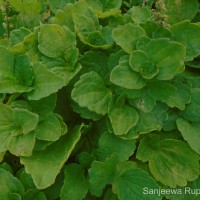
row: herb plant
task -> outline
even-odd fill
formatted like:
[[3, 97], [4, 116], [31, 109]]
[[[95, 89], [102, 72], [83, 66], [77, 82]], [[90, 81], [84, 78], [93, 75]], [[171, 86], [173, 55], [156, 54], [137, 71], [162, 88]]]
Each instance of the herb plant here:
[[[0, 0], [1, 9], [0, 14], [0, 169], [0, 200], [59, 200], [159, 200], [163, 199], [178, 200], [195, 200], [200, 199], [200, 193], [164, 194], [156, 194], [150, 191], [173, 189], [184, 190], [185, 186], [195, 191], [200, 188], [199, 167], [200, 141], [200, 25], [199, 0], [143, 0]], [[144, 188], [149, 189], [149, 194], [144, 194]]]

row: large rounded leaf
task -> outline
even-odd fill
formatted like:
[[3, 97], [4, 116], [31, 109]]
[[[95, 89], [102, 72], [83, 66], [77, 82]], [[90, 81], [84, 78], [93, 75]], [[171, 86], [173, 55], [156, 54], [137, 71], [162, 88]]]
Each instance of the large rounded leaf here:
[[135, 45], [136, 47], [137, 40], [143, 36], [147, 35], [146, 34], [143, 28], [136, 24], [129, 23], [124, 26], [115, 28], [112, 33], [113, 37], [115, 41], [124, 51], [128, 53], [132, 53], [133, 50], [135, 50]]
[[149, 161], [149, 167], [151, 172], [156, 179], [162, 183], [171, 187], [182, 186], [186, 186], [188, 181], [192, 181], [199, 177], [199, 157], [185, 142], [173, 139], [164, 139], [160, 136], [155, 134], [151, 134], [143, 138], [140, 143], [137, 154], [137, 158], [145, 162]]
[[56, 92], [64, 86], [65, 84], [64, 80], [60, 77], [55, 74], [49, 70], [43, 65], [40, 63], [34, 63], [33, 68], [34, 76], [34, 80], [33, 84], [34, 90], [29, 93], [28, 92], [28, 96], [29, 100], [38, 100], [42, 98], [46, 97]]
[[194, 124], [190, 123], [182, 118], [178, 118], [176, 121], [178, 129], [181, 133], [183, 137], [188, 143], [193, 150], [200, 154], [200, 125], [198, 121], [195, 125], [195, 122]]
[[125, 170], [119, 171], [112, 184], [112, 189], [115, 194], [117, 194], [118, 198], [121, 200], [159, 200], [163, 198], [155, 193], [153, 194], [148, 193], [150, 189], [154, 190], [159, 189], [159, 188], [154, 179], [151, 177], [144, 171], [140, 169], [132, 167], [129, 167], [131, 168]]
[[1, 168], [0, 171], [0, 186], [1, 184], [0, 190], [0, 194], [7, 193], [7, 194], [12, 193], [16, 193], [20, 195], [23, 195], [24, 191], [24, 189], [22, 185], [18, 179], [14, 177], [11, 173]]
[[41, 25], [39, 34], [38, 35], [38, 40], [39, 44], [38, 47], [41, 52], [42, 53], [47, 56], [53, 58], [55, 58], [63, 56], [66, 49], [72, 45], [74, 45], [76, 41], [75, 38], [75, 34], [73, 33], [68, 29], [55, 24], [45, 24]]
[[[173, 39], [185, 45], [186, 47], [186, 54], [185, 61], [189, 61], [200, 55], [200, 26], [199, 24], [191, 23], [188, 21], [183, 21], [185, 22], [181, 22], [174, 25], [170, 29], [173, 34]], [[174, 52], [173, 50], [172, 52]]]
[[32, 177], [35, 184], [38, 189], [43, 189], [53, 184], [56, 178], [62, 167], [66, 161], [69, 157], [72, 151], [79, 140], [81, 136], [81, 129], [84, 127], [81, 125], [79, 126], [75, 126], [69, 135], [63, 137], [59, 140], [56, 142], [50, 145], [44, 150], [34, 152], [30, 157], [21, 157], [21, 162], [25, 167], [26, 172], [30, 174], [31, 174]]
[[93, 111], [99, 114], [105, 115], [107, 113], [108, 109], [108, 105], [111, 100], [111, 91], [107, 88], [106, 87], [101, 77], [95, 72], [91, 72], [85, 74], [81, 76], [80, 80], [76, 83], [73, 90], [72, 91], [72, 99], [79, 104], [79, 106], [83, 107], [87, 107], [90, 111]]
[[70, 164], [65, 167], [65, 176], [64, 183], [62, 187], [60, 196], [61, 200], [72, 200], [70, 199], [77, 200], [82, 200], [86, 195], [88, 191], [88, 188], [89, 184], [85, 177], [84, 172], [80, 165], [73, 163], [75, 164]]
[[161, 3], [157, 5], [161, 8], [161, 12], [162, 14], [167, 16], [167, 22], [171, 24], [175, 24], [174, 23], [186, 20], [192, 20], [198, 12], [199, 8], [199, 5], [198, 0], [194, 0], [190, 1], [186, 0], [164, 0], [159, 2], [161, 2]]

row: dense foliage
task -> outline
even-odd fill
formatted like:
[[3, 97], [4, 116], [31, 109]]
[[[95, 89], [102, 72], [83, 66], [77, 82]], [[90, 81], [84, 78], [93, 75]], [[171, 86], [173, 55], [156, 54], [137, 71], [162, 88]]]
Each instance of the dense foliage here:
[[[200, 141], [200, 17], [198, 0], [81, 0], [1, 0], [0, 23], [0, 162], [0, 200], [59, 200], [159, 200], [163, 199], [178, 200], [194, 200], [200, 199], [195, 189], [200, 189], [199, 166]], [[157, 189], [178, 188], [182, 190], [186, 186], [193, 189], [193, 194], [144, 194], [144, 188]]]

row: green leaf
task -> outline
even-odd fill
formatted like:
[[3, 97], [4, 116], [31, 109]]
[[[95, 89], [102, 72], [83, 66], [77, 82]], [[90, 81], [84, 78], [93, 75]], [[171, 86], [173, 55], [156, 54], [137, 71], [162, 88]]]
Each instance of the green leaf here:
[[33, 64], [34, 80], [33, 85], [34, 89], [32, 92], [28, 93], [28, 96], [29, 100], [38, 100], [58, 91], [60, 89], [65, 85], [63, 79], [56, 75], [52, 72], [48, 70], [45, 66], [39, 63], [35, 63]]
[[0, 194], [7, 193], [7, 194], [12, 193], [16, 193], [20, 195], [23, 195], [24, 191], [24, 189], [22, 185], [18, 179], [14, 177], [11, 173], [1, 168], [0, 169], [0, 186], [1, 184], [0, 190]]
[[100, 115], [95, 112], [90, 111], [86, 108], [84, 107], [80, 107], [77, 103], [73, 102], [72, 102], [71, 106], [72, 106], [74, 112], [75, 112], [79, 113], [82, 118], [87, 119], [91, 119], [95, 121], [100, 120], [98, 119], [102, 118], [102, 115]]
[[143, 170], [132, 167], [132, 168], [126, 170], [120, 171], [120, 169], [112, 184], [112, 187], [113, 193], [117, 194], [118, 198], [121, 200], [138, 200], [138, 199], [142, 200], [146, 200], [148, 197], [148, 200], [159, 200], [163, 199], [160, 197], [156, 194], [148, 195], [144, 194], [145, 188], [155, 189], [159, 188], [154, 179], [148, 174], [144, 171]]
[[137, 23], [143, 23], [147, 21], [148, 20], [150, 20], [152, 14], [150, 9], [147, 7], [133, 6], [131, 9], [131, 11], [128, 11], [131, 13], [131, 17], [134, 22]]
[[83, 55], [79, 60], [79, 61], [83, 67], [81, 71], [82, 73], [86, 73], [92, 71], [94, 71], [98, 73], [103, 77], [107, 75], [108, 71], [107, 67], [108, 57], [106, 54], [100, 51], [88, 51], [83, 54]]
[[183, 188], [179, 187], [177, 189], [182, 191], [182, 194], [172, 194], [166, 195], [167, 199], [174, 200], [198, 200], [199, 196], [198, 192], [200, 187], [200, 176], [199, 178], [192, 182], [188, 182], [187, 186]]
[[106, 151], [105, 158], [106, 158], [110, 157], [113, 153], [117, 155], [119, 160], [128, 160], [130, 156], [134, 153], [135, 147], [135, 140], [126, 140], [119, 137], [115, 135], [108, 132], [106, 132], [102, 134], [99, 140], [99, 148], [105, 151]]
[[30, 104], [32, 108], [32, 111], [37, 114], [41, 117], [42, 116], [46, 117], [48, 115], [52, 113], [56, 106], [57, 96], [56, 94], [52, 94], [39, 100], [34, 100], [30, 101]]
[[118, 44], [125, 52], [130, 53], [132, 53], [133, 50], [135, 50], [135, 45], [136, 47], [137, 40], [143, 36], [147, 35], [146, 34], [143, 28], [142, 28], [138, 25], [130, 23], [124, 26], [118, 27], [114, 29], [113, 30], [112, 35], [117, 45]]
[[35, 131], [35, 135], [37, 139], [41, 140], [50, 141], [55, 141], [59, 139], [61, 135], [61, 126], [59, 121], [56, 116], [52, 114], [53, 115], [49, 115], [46, 117], [41, 121], [39, 123]]
[[136, 50], [132, 52], [129, 58], [129, 62], [130, 66], [134, 71], [139, 72], [140, 72], [141, 69], [145, 62], [148, 61], [148, 58], [145, 52], [140, 50]]
[[[81, 41], [81, 42], [94, 48], [107, 49], [111, 47], [113, 43], [113, 40], [111, 34], [112, 29], [111, 28], [107, 26], [105, 27], [101, 27], [99, 24], [98, 18], [97, 17], [91, 10], [91, 8], [88, 9], [88, 14], [83, 13], [81, 14], [76, 12], [73, 16], [74, 21], [75, 25], [75, 30]], [[88, 15], [89, 13], [89, 17]]]
[[25, 191], [33, 189], [35, 189], [35, 186], [32, 179], [30, 175], [26, 173], [24, 168], [22, 168], [17, 172], [16, 176], [20, 181], [22, 183], [25, 190]]
[[[161, 9], [161, 13], [167, 17], [167, 22], [171, 24], [175, 24], [174, 23], [186, 20], [192, 20], [195, 16], [199, 10], [199, 5], [198, 0], [194, 0], [190, 2], [186, 0], [175, 1], [173, 0], [163, 0], [162, 3], [162, 5], [160, 5]], [[163, 10], [162, 8], [163, 5]]]
[[57, 141], [48, 146], [45, 150], [41, 151], [37, 151], [32, 154], [32, 156], [28, 157], [21, 157], [20, 161], [25, 167], [26, 172], [31, 175], [35, 184], [38, 189], [43, 189], [48, 187], [54, 183], [56, 177], [60, 171], [64, 164], [66, 162], [75, 146], [79, 140], [81, 136], [82, 128], [85, 126], [81, 125], [78, 125], [80, 126], [75, 126], [69, 134], [70, 135], [66, 135]]
[[142, 111], [138, 112], [139, 116], [139, 119], [137, 125], [131, 129], [125, 137], [125, 138], [132, 139], [138, 138], [140, 134], [150, 133], [150, 132], [158, 130], [159, 131], [162, 129], [164, 120], [168, 119], [168, 117], [167, 113], [168, 107], [162, 104], [158, 104], [157, 102], [157, 104], [153, 109], [152, 111], [145, 113]]
[[129, 104], [135, 107], [136, 107], [146, 113], [150, 112], [156, 105], [156, 101], [149, 93], [147, 89], [143, 89], [140, 96], [135, 98], [130, 98], [128, 102], [129, 102]]
[[109, 110], [108, 114], [112, 127], [114, 131], [114, 134], [119, 135], [123, 135], [127, 134], [130, 129], [137, 124], [139, 117], [137, 111], [133, 108], [127, 105], [118, 106], [115, 104], [111, 104], [109, 108]]
[[111, 1], [107, 0], [101, 0], [103, 6], [103, 10], [106, 11], [108, 11], [114, 8], [116, 8], [120, 9], [122, 2], [122, 0], [115, 0]]
[[16, 78], [20, 83], [21, 84], [27, 86], [31, 86], [33, 81], [33, 74], [32, 69], [30, 64], [30, 60], [28, 56], [26, 55], [19, 55], [21, 56], [16, 56], [15, 58], [14, 73], [14, 77], [16, 77]]
[[47, 200], [47, 199], [44, 193], [39, 190], [35, 189], [30, 190], [26, 191], [25, 195], [23, 197], [24, 200], [34, 200], [38, 199], [39, 200]]
[[50, 8], [53, 13], [56, 13], [58, 9], [62, 9], [65, 5], [72, 3], [72, 4], [76, 2], [76, 0], [49, 0], [49, 4]]
[[0, 140], [2, 141], [0, 145], [0, 152], [2, 152], [8, 150], [8, 145], [10, 142], [12, 138], [10, 132], [7, 127], [1, 127], [0, 130], [1, 131], [0, 136]]
[[19, 43], [23, 42], [24, 38], [32, 32], [30, 30], [23, 27], [20, 27], [22, 28], [12, 30], [10, 34], [10, 39], [12, 47], [14, 45], [21, 44]]
[[[13, 136], [22, 135], [26, 135], [36, 128], [39, 119], [37, 115], [28, 111], [24, 109], [13, 109], [4, 104], [0, 104], [0, 115], [0, 128], [1, 132], [0, 137], [2, 142], [3, 141], [1, 146], [0, 147], [1, 151], [7, 150], [11, 144], [10, 143], [12, 140]], [[27, 138], [29, 138], [29, 136], [25, 137], [19, 137], [13, 140], [18, 144], [15, 145], [22, 145], [21, 147], [15, 147], [18, 151], [22, 153], [28, 151], [28, 152], [32, 151], [31, 148], [27, 149], [26, 139], [29, 141]], [[30, 139], [30, 144], [33, 144], [34, 140]], [[22, 138], [22, 141], [17, 139]], [[26, 141], [25, 144], [23, 144], [24, 140]]]
[[199, 138], [200, 132], [200, 125], [198, 123], [194, 124], [190, 123], [182, 118], [178, 118], [176, 121], [177, 127], [178, 129], [181, 133], [184, 139], [187, 141], [191, 148], [199, 154], [200, 154], [200, 148], [199, 144], [200, 140]]
[[136, 157], [144, 162], [149, 162], [149, 168], [151, 172], [157, 181], [159, 181], [163, 184], [171, 187], [182, 186], [186, 186], [188, 181], [192, 181], [196, 179], [199, 175], [199, 156], [184, 142], [179, 140], [163, 138], [160, 135], [152, 134], [143, 138], [140, 142], [137, 153]]
[[146, 79], [151, 79], [158, 74], [159, 70], [158, 70], [157, 66], [155, 66], [153, 62], [149, 61], [148, 62], [147, 54], [146, 56], [145, 52], [138, 50], [134, 51], [133, 52], [130, 56], [129, 61], [129, 63], [130, 65], [133, 70], [140, 73], [141, 76]]
[[199, 105], [200, 92], [199, 88], [197, 89], [193, 89], [191, 95], [191, 101], [187, 106], [186, 104], [186, 108], [180, 113], [182, 117], [184, 117], [186, 120], [194, 122], [197, 121], [197, 122], [200, 121], [199, 117], [200, 115], [200, 103]]
[[0, 128], [9, 128], [11, 123], [14, 121], [13, 111], [9, 106], [2, 103], [0, 103]]
[[26, 134], [34, 130], [36, 127], [38, 123], [39, 119], [38, 115], [34, 113], [28, 111], [24, 109], [21, 109], [17, 108], [13, 110], [14, 121], [13, 122], [13, 128], [11, 130], [13, 136], [22, 134]]
[[0, 162], [2, 162], [6, 153], [7, 152], [0, 152]]
[[1, 54], [0, 61], [1, 65], [0, 72], [0, 78], [3, 75], [9, 75], [13, 74], [14, 68], [14, 55], [5, 48], [6, 47], [0, 46], [0, 56]]
[[116, 66], [111, 72], [110, 77], [110, 81], [116, 85], [120, 86], [127, 89], [139, 89], [143, 88], [146, 84], [145, 80], [136, 72], [133, 71], [129, 66], [128, 60], [125, 62], [123, 62]]
[[119, 200], [115, 194], [114, 195], [111, 189], [109, 189], [105, 192], [104, 199], [102, 200]]
[[0, 152], [6, 151], [7, 149], [8, 144], [10, 143], [11, 139], [10, 127], [14, 119], [13, 114], [13, 110], [9, 107], [1, 103], [0, 104], [0, 139], [2, 142], [0, 144]]
[[8, 146], [9, 151], [14, 155], [17, 156], [31, 156], [32, 154], [33, 149], [35, 144], [35, 136], [34, 132], [32, 132], [25, 135], [20, 135], [13, 137]]
[[90, 189], [90, 193], [98, 197], [101, 196], [102, 193], [104, 188], [107, 184], [111, 184], [115, 175], [116, 171], [117, 157], [113, 156], [103, 161], [105, 162], [95, 161], [93, 162], [90, 169], [89, 170], [89, 175]]
[[65, 178], [64, 183], [62, 187], [60, 196], [61, 200], [72, 200], [70, 199], [77, 200], [82, 200], [86, 195], [88, 191], [88, 182], [85, 177], [83, 169], [77, 164], [72, 164], [74, 163], [67, 165], [65, 168]]
[[20, 1], [22, 0], [10, 0], [9, 2], [11, 6], [12, 7], [18, 12], [29, 14], [31, 13], [32, 14], [39, 14], [41, 10], [41, 4], [37, 1], [39, 0]]
[[173, 34], [173, 39], [181, 43], [186, 46], [186, 54], [185, 61], [190, 61], [194, 58], [200, 55], [200, 39], [199, 41], [200, 35], [200, 25], [193, 23], [188, 22], [190, 21], [185, 21], [173, 25], [170, 30]]
[[70, 80], [73, 79], [74, 76], [81, 70], [82, 66], [78, 63], [74, 66], [74, 70], [72, 71], [68, 71], [70, 70], [66, 67], [54, 67], [50, 69], [53, 73], [60, 77], [64, 80], [65, 85], [69, 84]]
[[58, 120], [60, 124], [61, 130], [61, 136], [67, 133], [68, 130], [67, 126], [63, 120], [63, 119], [60, 115], [56, 114], [54, 114]]
[[19, 195], [15, 193], [0, 193], [0, 199], [3, 200], [22, 200], [20, 195]]
[[191, 84], [186, 82], [187, 83], [184, 83], [184, 79], [177, 79], [172, 82], [172, 85], [176, 88], [178, 92], [177, 92], [169, 97], [166, 102], [167, 103], [169, 107], [174, 108], [172, 107], [176, 107], [181, 110], [184, 110], [186, 106], [186, 104], [190, 103], [191, 99]]
[[164, 102], [168, 102], [166, 101], [172, 96], [176, 95], [177, 91], [177, 87], [176, 89], [172, 84], [167, 83], [169, 82], [160, 81], [157, 81], [150, 83], [148, 87], [148, 91], [151, 96], [156, 100]]
[[71, 32], [68, 28], [64, 28], [58, 25], [54, 24], [44, 24], [40, 26], [40, 30], [38, 34], [38, 43], [39, 43], [38, 47], [41, 53], [51, 58], [55, 58], [64, 56], [65, 51], [70, 47], [76, 43], [75, 36], [75, 34]]
[[70, 30], [74, 30], [74, 26], [73, 15], [75, 8], [74, 10], [74, 5], [70, 4], [66, 5], [61, 11], [61, 9], [57, 10], [56, 14], [54, 15], [56, 16], [52, 18], [52, 23], [57, 24], [62, 26], [66, 26], [70, 28]]
[[108, 105], [111, 100], [111, 91], [107, 88], [106, 87], [101, 77], [95, 72], [91, 72], [85, 74], [80, 77], [80, 79], [75, 85], [71, 95], [73, 100], [79, 104], [79, 106], [83, 107], [87, 107], [90, 111], [93, 111], [99, 114], [105, 115], [107, 113], [108, 109]]
[[154, 39], [141, 48], [147, 55], [150, 60], [151, 61], [158, 67], [159, 71], [158, 76], [157, 74], [157, 79], [162, 80], [168, 80], [172, 79], [175, 75], [184, 71], [185, 48], [183, 45], [177, 42], [171, 41], [169, 39], [165, 39], [161, 38], [162, 39]]
[[9, 76], [3, 76], [5, 75], [1, 76], [0, 77], [0, 89], [1, 93], [9, 93], [7, 94], [18, 93], [29, 92], [34, 88], [26, 86], [21, 84], [13, 75]]

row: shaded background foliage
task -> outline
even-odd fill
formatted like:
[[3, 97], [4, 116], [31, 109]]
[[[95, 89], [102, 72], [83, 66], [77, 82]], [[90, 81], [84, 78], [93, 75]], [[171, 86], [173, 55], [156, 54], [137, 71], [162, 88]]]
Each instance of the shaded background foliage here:
[[72, 0], [1, 0], [0, 27], [0, 158], [0, 199], [49, 200], [95, 200], [99, 199], [108, 200], [157, 200], [166, 199], [191, 200], [198, 199], [195, 194], [169, 195], [143, 194], [143, 188], [156, 189], [167, 189], [174, 188], [184, 190], [185, 185], [194, 191], [200, 186], [199, 169], [200, 139], [199, 135], [200, 129], [200, 80], [199, 76], [200, 36], [200, 28], [199, 1], [177, 0]]

